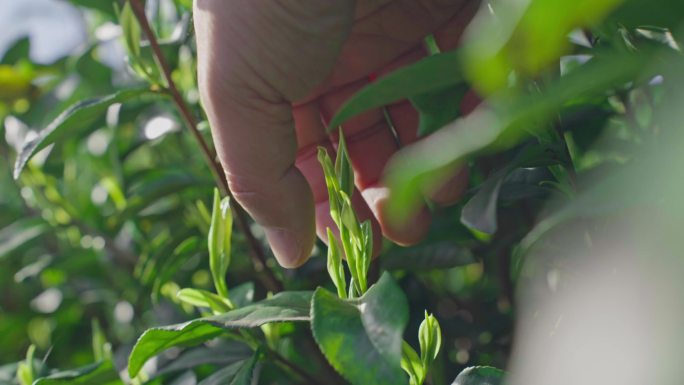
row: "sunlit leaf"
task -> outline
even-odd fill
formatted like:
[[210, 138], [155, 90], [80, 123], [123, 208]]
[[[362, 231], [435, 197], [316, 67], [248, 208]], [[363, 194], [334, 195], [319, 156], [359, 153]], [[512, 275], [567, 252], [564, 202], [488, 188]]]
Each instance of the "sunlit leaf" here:
[[408, 305], [403, 293], [387, 272], [362, 298], [344, 301], [321, 287], [316, 291], [312, 303], [312, 331], [321, 350], [333, 367], [354, 385], [374, 384], [381, 385], [399, 385], [409, 383], [400, 366], [402, 338], [403, 331], [408, 321]]
[[75, 137], [82, 134], [83, 128], [106, 112], [108, 107], [113, 104], [129, 101], [140, 97], [159, 94], [147, 88], [139, 88], [120, 91], [114, 94], [82, 101], [75, 104], [62, 113], [40, 132], [39, 136], [25, 143], [21, 151], [16, 160], [14, 170], [14, 179], [18, 178], [23, 169], [32, 156], [50, 144], [54, 143], [69, 137]]
[[426, 375], [421, 359], [413, 348], [407, 343], [403, 341], [402, 348], [402, 353], [401, 368], [409, 375], [410, 385], [422, 385], [423, 382]]
[[230, 311], [234, 306], [230, 301], [221, 297], [216, 294], [204, 290], [191, 288], [187, 288], [179, 291], [177, 294], [178, 299], [193, 306], [209, 308], [213, 310], [218, 314]]

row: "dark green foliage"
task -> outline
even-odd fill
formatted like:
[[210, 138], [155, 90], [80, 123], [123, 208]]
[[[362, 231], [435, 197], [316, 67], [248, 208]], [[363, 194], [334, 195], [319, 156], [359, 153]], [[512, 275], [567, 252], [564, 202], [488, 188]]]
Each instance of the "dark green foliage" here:
[[452, 384], [453, 385], [502, 385], [504, 377], [504, 372], [496, 368], [484, 366], [468, 367], [459, 374]]
[[[438, 53], [373, 81], [339, 108], [329, 127], [331, 131], [360, 113], [409, 99], [419, 114], [419, 142], [387, 167], [385, 181], [393, 190], [389, 206], [394, 217], [405, 220], [461, 164], [470, 168], [469, 186], [462, 201], [452, 208], [432, 208], [433, 223], [425, 241], [410, 247], [385, 244], [378, 259], [370, 266], [370, 224], [362, 224], [346, 205], [353, 192], [354, 171], [341, 143], [337, 160], [328, 164], [330, 190], [339, 196], [333, 208], [344, 230], [328, 264], [322, 243], [310, 261], [298, 270], [281, 270], [267, 252], [265, 266], [253, 265], [254, 244], [266, 247], [264, 235], [247, 220], [253, 239], [231, 222], [230, 210], [212, 220], [212, 191], [216, 184], [194, 137], [183, 122], [150, 45], [127, 1], [69, 0], [95, 28], [115, 22], [125, 27], [117, 42], [127, 47], [128, 60], [112, 66], [107, 43], [93, 29], [80, 49], [48, 65], [31, 62], [31, 40], [23, 37], [10, 44], [0, 60], [0, 356], [0, 385], [18, 385], [17, 371], [37, 384], [123, 384], [120, 374], [127, 371], [137, 384], [285, 384], [408, 385], [407, 367], [430, 384], [500, 385], [510, 357], [514, 320], [521, 308], [515, 298], [515, 284], [548, 272], [528, 257], [539, 247], [564, 257], [570, 252], [548, 237], [575, 226], [585, 238], [572, 246], [580, 250], [597, 237], [605, 220], [634, 212], [684, 217], [681, 202], [681, 109], [684, 61], [681, 54], [684, 8], [682, 0], [545, 0], [491, 2], [496, 18], [482, 11], [458, 50]], [[203, 139], [211, 139], [197, 95], [195, 46], [190, 23], [192, 0], [148, 1], [148, 16], [176, 86]], [[426, 311], [439, 321], [441, 348], [427, 360], [417, 348], [436, 341], [436, 334], [418, 333]], [[461, 114], [461, 100], [473, 88], [484, 101], [471, 115]], [[269, 270], [285, 290], [277, 292], [263, 280]], [[341, 255], [354, 253], [352, 271]], [[36, 354], [27, 360], [25, 351], [33, 343]], [[680, 231], [674, 220], [668, 231]], [[127, 367], [122, 360], [132, 348]], [[335, 273], [335, 289], [327, 271]]]

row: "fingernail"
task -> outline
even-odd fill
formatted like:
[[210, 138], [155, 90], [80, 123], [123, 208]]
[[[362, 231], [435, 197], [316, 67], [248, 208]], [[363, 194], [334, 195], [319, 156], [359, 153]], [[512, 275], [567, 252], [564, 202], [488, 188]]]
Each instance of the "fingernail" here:
[[309, 253], [303, 250], [297, 238], [294, 233], [288, 230], [276, 228], [265, 228], [265, 233], [269, 243], [276, 258], [280, 265], [285, 268], [295, 268], [300, 266], [309, 258]]

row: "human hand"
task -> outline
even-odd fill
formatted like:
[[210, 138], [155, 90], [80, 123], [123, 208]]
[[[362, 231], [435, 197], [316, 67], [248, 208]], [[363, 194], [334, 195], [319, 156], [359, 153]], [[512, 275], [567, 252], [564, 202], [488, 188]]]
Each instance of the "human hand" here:
[[[201, 98], [208, 115], [218, 154], [235, 198], [265, 230], [268, 240], [279, 263], [286, 267], [298, 267], [308, 258], [317, 233], [324, 240], [327, 228], [336, 229], [330, 217], [324, 178], [316, 157], [316, 148], [324, 145], [332, 156], [337, 134], [329, 135], [325, 124], [348, 98], [371, 81], [371, 76], [379, 76], [427, 56], [422, 40], [432, 32], [441, 50], [453, 49], [480, 2], [472, 0], [310, 0], [288, 1], [266, 0], [195, 0], [195, 23], [198, 51], [198, 69]], [[430, 222], [430, 213], [426, 205], [407, 226], [397, 226], [388, 220], [384, 208], [389, 193], [381, 178], [385, 164], [401, 147], [417, 141], [418, 114], [407, 100], [386, 107], [396, 135], [392, 131], [382, 109], [367, 112], [342, 125], [356, 177], [353, 205], [361, 220], [372, 219], [376, 246], [380, 246], [381, 234], [400, 244], [414, 244], [427, 232]], [[450, 204], [459, 199], [466, 185], [467, 172], [461, 169], [449, 182], [426, 198], [438, 204]]]

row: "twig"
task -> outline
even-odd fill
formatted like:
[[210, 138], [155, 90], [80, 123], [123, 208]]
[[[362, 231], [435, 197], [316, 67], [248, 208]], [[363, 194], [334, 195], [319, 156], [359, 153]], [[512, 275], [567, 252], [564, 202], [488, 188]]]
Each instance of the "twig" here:
[[232, 206], [239, 230], [245, 235], [251, 251], [250, 255], [255, 270], [264, 287], [269, 291], [274, 292], [282, 291], [283, 285], [275, 275], [266, 265], [266, 258], [263, 248], [250, 230], [246, 212], [234, 199], [227, 183], [223, 169], [217, 160], [214, 154], [198, 129], [196, 120], [172, 79], [171, 71], [162, 53], [157, 39], [149, 23], [141, 0], [130, 0], [133, 12], [149, 42], [157, 62], [167, 83], [167, 89], [183, 120], [195, 138], [208, 165], [221, 191], [232, 199]]

